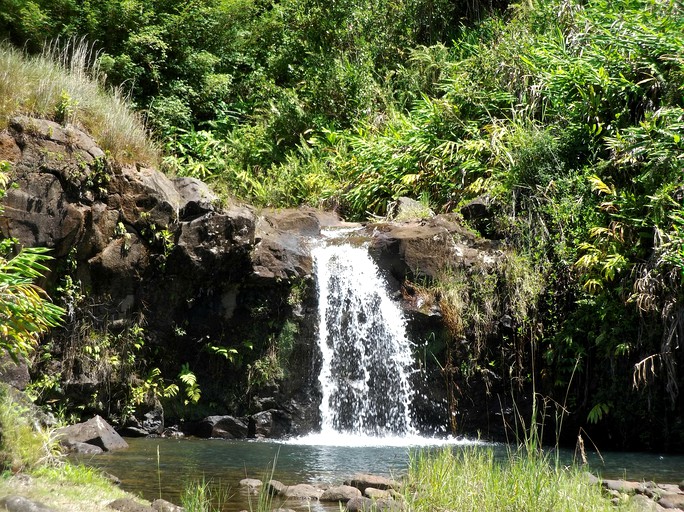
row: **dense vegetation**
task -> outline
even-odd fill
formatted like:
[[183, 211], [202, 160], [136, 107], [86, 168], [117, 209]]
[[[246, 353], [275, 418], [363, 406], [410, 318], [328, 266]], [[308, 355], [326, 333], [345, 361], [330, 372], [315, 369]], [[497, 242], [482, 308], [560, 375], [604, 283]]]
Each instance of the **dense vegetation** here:
[[[500, 240], [515, 253], [514, 264], [502, 270], [509, 282], [496, 301], [519, 302], [514, 333], [503, 343], [477, 321], [494, 312], [487, 300], [497, 282], [477, 284], [466, 305], [450, 303], [455, 334], [478, 338], [477, 350], [453, 378], [463, 380], [483, 369], [524, 381], [535, 372], [538, 387], [570, 408], [574, 424], [599, 423], [617, 446], [641, 438], [638, 447], [684, 449], [681, 349], [684, 321], [682, 304], [684, 164], [684, 12], [677, 2], [654, 0], [543, 0], [512, 5], [436, 0], [347, 0], [332, 3], [315, 0], [180, 0], [79, 2], [75, 0], [0, 0], [0, 34], [16, 45], [38, 52], [46, 42], [83, 38], [93, 49], [89, 57], [111, 85], [124, 88], [163, 147], [163, 163], [170, 172], [206, 179], [223, 191], [259, 204], [279, 206], [309, 204], [337, 208], [350, 219], [385, 213], [389, 202], [406, 194], [444, 212], [455, 211], [475, 198], [488, 205], [486, 217], [471, 220], [471, 227], [486, 237]], [[447, 298], [472, 278], [459, 269], [446, 269], [437, 295]]]

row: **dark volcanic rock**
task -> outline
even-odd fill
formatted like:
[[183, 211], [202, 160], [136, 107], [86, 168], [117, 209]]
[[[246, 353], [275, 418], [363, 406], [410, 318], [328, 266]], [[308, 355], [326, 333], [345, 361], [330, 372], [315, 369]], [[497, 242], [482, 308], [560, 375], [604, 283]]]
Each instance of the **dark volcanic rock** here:
[[215, 210], [215, 206], [219, 200], [218, 196], [211, 191], [207, 185], [203, 182], [194, 178], [186, 177], [181, 177], [173, 180], [173, 184], [180, 196], [179, 218], [183, 219], [187, 219], [205, 214]]
[[0, 357], [0, 382], [7, 384], [19, 390], [24, 390], [30, 382], [30, 377], [27, 363], [23, 360], [14, 361], [8, 354], [4, 353]]
[[[144, 325], [144, 345], [159, 357], [146, 361], [168, 375], [176, 375], [184, 362], [197, 361], [195, 370], [205, 399], [226, 405], [228, 410], [247, 409], [247, 401], [257, 395], [244, 395], [239, 375], [218, 383], [215, 372], [224, 370], [208, 350], [208, 345], [240, 350], [239, 340], [268, 340], [278, 335], [294, 310], [304, 311], [302, 292], [296, 304], [289, 299], [291, 286], [309, 280], [313, 262], [302, 239], [320, 231], [318, 213], [303, 210], [267, 213], [273, 224], [256, 234], [258, 218], [252, 208], [232, 202], [223, 205], [204, 183], [191, 178], [171, 179], [149, 167], [112, 163], [88, 135], [74, 127], [21, 116], [12, 119], [7, 130], [0, 131], [0, 156], [11, 163], [12, 185], [3, 201], [4, 213], [0, 228], [0, 237], [16, 237], [23, 246], [47, 246], [56, 259], [44, 284], [48, 288], [61, 285], [67, 272], [75, 296], [86, 295], [78, 308], [70, 311], [70, 323], [55, 342], [56, 354], [65, 358], [52, 361], [53, 368], [36, 367], [35, 372], [54, 371], [63, 375], [58, 400], [67, 399], [93, 413], [120, 412], [122, 389], [130, 382], [110, 382], [108, 374], [73, 351], [82, 348], [73, 342], [84, 320], [90, 332], [118, 336], [134, 325]], [[136, 411], [136, 419], [125, 424], [129, 434], [144, 435], [163, 431], [163, 415]], [[315, 354], [310, 337], [299, 336], [292, 355], [307, 373]], [[287, 385], [288, 396], [277, 401], [289, 404], [297, 393], [311, 400], [302, 388], [309, 376], [298, 376], [295, 368]], [[288, 422], [267, 415], [259, 420], [258, 435], [289, 430]], [[239, 353], [246, 366], [262, 355], [262, 347], [255, 346], [252, 353]], [[310, 424], [312, 420], [299, 420], [298, 425]]]
[[305, 237], [320, 235], [320, 223], [315, 214], [308, 210], [286, 210], [266, 211], [260, 218], [256, 228], [255, 240], [256, 244], [252, 257], [255, 276], [260, 279], [288, 279], [310, 275], [313, 267], [313, 263], [308, 248], [304, 243]]
[[249, 432], [249, 437], [264, 438], [278, 438], [283, 437], [289, 434], [291, 429], [292, 419], [288, 414], [281, 410], [268, 410], [256, 414], [250, 417]]
[[485, 268], [492, 266], [502, 254], [497, 245], [489, 241], [478, 239], [464, 228], [454, 215], [439, 215], [427, 220], [402, 223], [381, 222], [367, 225], [366, 230], [371, 239], [371, 253], [380, 267], [390, 272], [397, 280], [402, 281], [408, 277], [412, 279], [433, 278], [446, 268], [461, 265], [468, 267], [477, 264]]
[[73, 454], [88, 455], [98, 455], [104, 453], [104, 451], [101, 447], [96, 445], [83, 442], [68, 440], [70, 439], [63, 439], [60, 443], [68, 452]]
[[248, 437], [248, 424], [237, 418], [230, 416], [210, 416], [201, 421], [198, 426], [195, 434], [200, 437], [208, 438], [242, 439]]

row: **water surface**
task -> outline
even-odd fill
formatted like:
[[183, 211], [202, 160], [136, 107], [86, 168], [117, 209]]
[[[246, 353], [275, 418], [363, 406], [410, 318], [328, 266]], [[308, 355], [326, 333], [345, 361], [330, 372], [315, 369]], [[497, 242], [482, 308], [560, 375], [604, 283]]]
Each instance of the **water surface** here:
[[[187, 484], [204, 479], [229, 490], [232, 496], [224, 511], [235, 511], [249, 508], [248, 497], [244, 491], [240, 491], [238, 483], [242, 478], [275, 479], [289, 485], [300, 483], [340, 484], [347, 478], [359, 472], [398, 477], [406, 472], [411, 454], [419, 450], [438, 450], [449, 444], [455, 450], [478, 443], [471, 441], [433, 441], [422, 439], [389, 440], [383, 445], [373, 445], [373, 439], [351, 441], [343, 436], [323, 439], [312, 437], [284, 442], [187, 439], [129, 439], [130, 449], [97, 456], [87, 462], [103, 468], [120, 478], [124, 489], [150, 500], [160, 497], [178, 503], [181, 491]], [[677, 483], [684, 479], [684, 456], [609, 452], [602, 454], [603, 461], [595, 454], [589, 454], [589, 470], [606, 478], [625, 478], [638, 481], [651, 480], [661, 483]], [[503, 459], [509, 451], [505, 445], [488, 445]], [[287, 507], [299, 510], [309, 510], [308, 504], [287, 502]], [[314, 502], [311, 510], [340, 510], [336, 505], [324, 507]], [[560, 458], [569, 465], [573, 459], [572, 451], [563, 451]]]

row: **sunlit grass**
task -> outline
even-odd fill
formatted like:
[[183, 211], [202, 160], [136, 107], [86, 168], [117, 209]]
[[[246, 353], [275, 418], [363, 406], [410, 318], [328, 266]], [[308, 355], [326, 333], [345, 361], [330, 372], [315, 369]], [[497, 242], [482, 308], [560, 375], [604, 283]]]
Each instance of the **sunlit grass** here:
[[122, 163], [140, 162], [155, 165], [158, 159], [157, 151], [151, 141], [140, 117], [131, 110], [126, 99], [119, 90], [105, 91], [97, 79], [98, 71], [90, 65], [92, 55], [86, 45], [73, 42], [59, 52], [47, 49], [43, 56], [29, 56], [5, 43], [0, 43], [0, 129], [6, 128], [12, 115], [22, 114], [71, 123], [84, 128], [92, 135], [98, 144], [116, 160]]
[[616, 506], [603, 495], [600, 487], [590, 482], [580, 466], [560, 466], [549, 456], [524, 450], [520, 452], [511, 452], [502, 460], [498, 460], [491, 448], [476, 446], [456, 451], [446, 449], [437, 454], [416, 453], [411, 458], [406, 487], [406, 498], [409, 509], [417, 512], [440, 510], [516, 511], [549, 511], [562, 512], [631, 510], [626, 504]]
[[30, 470], [37, 467], [54, 462], [57, 454], [55, 441], [49, 430], [35, 425], [31, 419], [27, 404], [23, 404], [16, 400], [8, 389], [2, 388], [0, 392], [0, 465], [5, 469], [9, 469], [14, 472]]
[[181, 496], [181, 505], [189, 512], [220, 512], [227, 503], [230, 498], [230, 493], [228, 488], [218, 483], [202, 478], [185, 486]]

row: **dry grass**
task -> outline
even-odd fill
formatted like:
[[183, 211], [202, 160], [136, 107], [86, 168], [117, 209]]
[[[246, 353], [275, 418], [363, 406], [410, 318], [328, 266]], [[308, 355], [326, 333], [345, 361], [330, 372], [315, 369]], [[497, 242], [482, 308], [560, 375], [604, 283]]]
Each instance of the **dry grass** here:
[[28, 56], [4, 43], [0, 43], [0, 129], [5, 128], [12, 115], [24, 114], [73, 124], [83, 128], [92, 135], [101, 148], [110, 154], [113, 159], [121, 163], [139, 162], [157, 166], [159, 153], [152, 143], [141, 118], [131, 110], [126, 99], [120, 90], [106, 91], [100, 83], [97, 67], [92, 65], [95, 60], [90, 48], [82, 42], [72, 41], [60, 49], [48, 47], [42, 56]]

